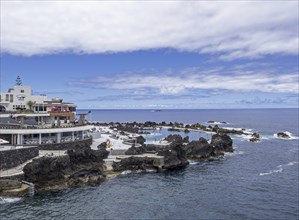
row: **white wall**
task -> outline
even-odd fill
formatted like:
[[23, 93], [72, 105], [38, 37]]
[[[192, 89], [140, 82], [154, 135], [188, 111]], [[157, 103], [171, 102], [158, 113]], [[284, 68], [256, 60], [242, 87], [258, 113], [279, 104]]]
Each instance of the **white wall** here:
[[[30, 86], [14, 86], [13, 91], [12, 89], [10, 93], [1, 93], [1, 105], [5, 106], [6, 110], [8, 111], [12, 111], [16, 110], [13, 107], [14, 105], [23, 107], [23, 106], [27, 109], [29, 109], [29, 106], [27, 104], [28, 101], [30, 101], [41, 104], [45, 101], [48, 101], [48, 97], [46, 96], [40, 96], [38, 95], [32, 96], [32, 90]], [[13, 95], [13, 102], [8, 101], [4, 100], [6, 99], [6, 94]]]

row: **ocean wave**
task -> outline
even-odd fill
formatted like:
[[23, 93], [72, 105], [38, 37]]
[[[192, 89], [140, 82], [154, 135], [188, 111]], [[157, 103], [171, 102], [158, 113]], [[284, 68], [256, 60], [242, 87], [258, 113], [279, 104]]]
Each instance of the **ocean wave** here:
[[195, 165], [199, 163], [198, 161], [190, 160], [188, 160], [190, 166], [191, 165]]
[[226, 153], [223, 155], [227, 156], [231, 156], [242, 155], [246, 152], [242, 151], [236, 150], [233, 152], [224, 152]]
[[2, 204], [15, 203], [23, 200], [22, 198], [16, 197], [0, 197], [0, 204]]
[[282, 132], [286, 134], [291, 138], [282, 138], [277, 136], [277, 133], [273, 134], [273, 137], [278, 139], [289, 140], [295, 140], [299, 139], [299, 137], [295, 136], [291, 133], [291, 132], [287, 131]]
[[270, 175], [275, 173], [279, 173], [283, 172], [284, 169], [283, 168], [288, 166], [292, 166], [298, 163], [297, 161], [293, 161], [286, 164], [280, 165], [279, 165], [275, 168], [277, 169], [271, 170], [268, 172], [263, 173], [259, 173], [260, 176]]
[[126, 171], [121, 172], [121, 175], [134, 174], [143, 173], [147, 172], [145, 173], [149, 173], [158, 172], [156, 170], [152, 169], [148, 169], [144, 170], [141, 169], [137, 170], [133, 170], [135, 171], [128, 170], [124, 170]]
[[227, 122], [224, 122], [214, 121], [212, 122], [205, 122], [208, 124], [213, 124], [217, 125], [224, 124], [231, 124]]
[[296, 147], [297, 148], [293, 148], [289, 150], [288, 151], [288, 152], [293, 153], [298, 152], [299, 149]]
[[153, 169], [146, 169], [146, 172], [150, 173], [157, 172], [157, 170]]
[[230, 137], [234, 140], [248, 141], [253, 137], [251, 135], [247, 135], [244, 134], [240, 135], [233, 135]]
[[132, 173], [132, 171], [130, 170], [126, 170], [122, 172], [121, 171], [121, 175], [126, 175]]
[[293, 161], [291, 162], [290, 162], [284, 166], [292, 166], [298, 163], [297, 161]]
[[247, 134], [249, 135], [253, 134], [253, 129], [247, 128], [233, 127], [221, 127], [228, 130], [233, 130], [242, 131]]

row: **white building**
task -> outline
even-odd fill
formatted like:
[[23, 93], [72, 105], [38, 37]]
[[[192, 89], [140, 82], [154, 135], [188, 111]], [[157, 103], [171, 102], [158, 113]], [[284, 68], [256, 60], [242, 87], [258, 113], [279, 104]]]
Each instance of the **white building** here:
[[[50, 99], [45, 95], [32, 95], [32, 88], [29, 86], [21, 86], [17, 85], [9, 89], [7, 93], [0, 93], [0, 111], [14, 112], [20, 110], [31, 110], [36, 113], [58, 112], [76, 112], [76, 104], [63, 102], [62, 103], [62, 99], [54, 98]], [[30, 107], [28, 104], [30, 100], [32, 104]]]
[[[9, 89], [7, 93], [2, 93], [1, 91], [0, 98], [0, 108], [6, 111], [15, 111], [19, 110], [30, 109], [30, 106], [27, 104], [30, 100], [34, 105], [38, 105], [42, 106], [46, 101], [49, 101], [47, 96], [43, 95], [32, 95], [32, 88], [29, 86], [13, 86], [15, 87]], [[39, 109], [43, 112], [47, 112], [46, 108]], [[31, 107], [33, 111], [34, 110], [32, 105]]]

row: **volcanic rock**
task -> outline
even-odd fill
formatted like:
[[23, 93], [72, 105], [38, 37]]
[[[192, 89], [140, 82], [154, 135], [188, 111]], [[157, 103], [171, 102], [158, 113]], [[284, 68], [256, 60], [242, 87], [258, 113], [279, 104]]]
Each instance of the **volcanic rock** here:
[[169, 146], [165, 148], [160, 150], [158, 153], [159, 156], [164, 156], [164, 164], [163, 168], [168, 169], [173, 169], [183, 167], [189, 164], [188, 160], [187, 162], [186, 152], [182, 143], [182, 141], [173, 141]]
[[177, 134], [173, 134], [175, 135], [168, 135], [165, 139], [166, 141], [170, 143], [175, 141], [178, 142], [182, 142], [183, 138], [179, 135]]
[[253, 133], [250, 139], [248, 140], [251, 142], [256, 142], [260, 141], [260, 135], [257, 133]]
[[290, 138], [290, 136], [285, 132], [278, 132], [277, 135], [277, 137], [282, 138]]
[[216, 151], [221, 151], [223, 149], [224, 152], [233, 152], [233, 145], [232, 147], [233, 142], [231, 138], [227, 135], [225, 134], [221, 135], [219, 134], [215, 134], [212, 136], [211, 143], [216, 149]]
[[145, 148], [141, 146], [142, 147], [137, 147], [134, 145], [128, 149], [125, 153], [125, 155], [138, 155], [142, 154], [146, 152], [146, 149]]
[[113, 162], [113, 164], [112, 166], [114, 171], [119, 171], [132, 170], [134, 171], [139, 170], [154, 169], [154, 158], [144, 157], [129, 157], [127, 158], [121, 159], [121, 161], [119, 162]]
[[186, 154], [188, 158], [195, 159], [202, 159], [210, 157], [214, 149], [212, 145], [208, 143], [206, 139], [202, 138], [200, 138], [199, 141], [193, 141], [186, 145]]
[[67, 151], [67, 155], [58, 157], [44, 157], [36, 159], [26, 165], [23, 169], [24, 173], [24, 177], [26, 181], [31, 182], [35, 184], [38, 190], [63, 188], [80, 184], [96, 183], [103, 180], [105, 177], [104, 172], [103, 159], [107, 158], [109, 153], [103, 146], [98, 150], [91, 150], [90, 147], [75, 147], [75, 149]]

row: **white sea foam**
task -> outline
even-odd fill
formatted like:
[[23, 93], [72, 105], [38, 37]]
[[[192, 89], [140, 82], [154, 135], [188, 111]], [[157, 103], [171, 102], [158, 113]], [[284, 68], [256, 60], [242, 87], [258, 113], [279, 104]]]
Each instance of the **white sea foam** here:
[[273, 134], [274, 137], [279, 139], [288, 140], [295, 140], [299, 139], [299, 137], [292, 135], [292, 133], [288, 131], [284, 131], [284, 133], [288, 135], [290, 138], [282, 138], [277, 136], [277, 133]]
[[225, 152], [224, 156], [225, 155], [226, 156], [230, 156], [243, 155], [244, 153], [244, 151], [240, 151], [236, 150], [233, 152]]
[[152, 173], [153, 172], [158, 172], [156, 170], [152, 169], [146, 169], [146, 172]]
[[132, 171], [128, 170], [124, 170], [126, 171], [121, 172], [121, 175], [124, 175], [132, 173]]
[[249, 135], [241, 134], [243, 135], [238, 136], [246, 140], [248, 140], [253, 137]]
[[16, 197], [15, 197], [0, 197], [0, 204], [15, 203], [20, 201], [24, 199]]
[[271, 170], [268, 172], [258, 174], [261, 176], [268, 175], [270, 175], [275, 173], [279, 173], [283, 172], [284, 169], [283, 168], [288, 166], [292, 166], [298, 163], [297, 161], [293, 161], [286, 164], [280, 165], [279, 165], [275, 168], [277, 169]]
[[140, 169], [135, 171], [128, 170], [124, 170], [126, 171], [121, 172], [121, 175], [125, 175], [133, 173], [137, 174], [135, 173], [142, 173], [147, 172], [148, 173], [157, 172], [157, 171], [153, 169], [149, 169], [143, 170]]
[[238, 155], [243, 155], [244, 153], [244, 151], [234, 151], [233, 154]]
[[160, 133], [151, 133], [148, 135], [153, 136], [162, 136], [162, 134]]
[[283, 171], [283, 168], [280, 167], [279, 169], [271, 170], [270, 171], [265, 173], [261, 173], [259, 174], [260, 176], [269, 175], [275, 173], [279, 173]]
[[198, 161], [188, 160], [190, 166], [191, 165], [195, 165], [199, 163]]
[[298, 163], [297, 161], [293, 161], [291, 162], [290, 162], [284, 166], [292, 166]]
[[231, 124], [227, 122], [226, 122], [212, 121], [214, 122], [209, 122], [211, 123], [207, 122], [207, 124], [216, 124], [214, 125], [218, 124], [216, 125], [223, 124]]
[[228, 130], [233, 130], [242, 131], [247, 134], [249, 135], [253, 134], [253, 129], [247, 128], [232, 127], [221, 127]]

